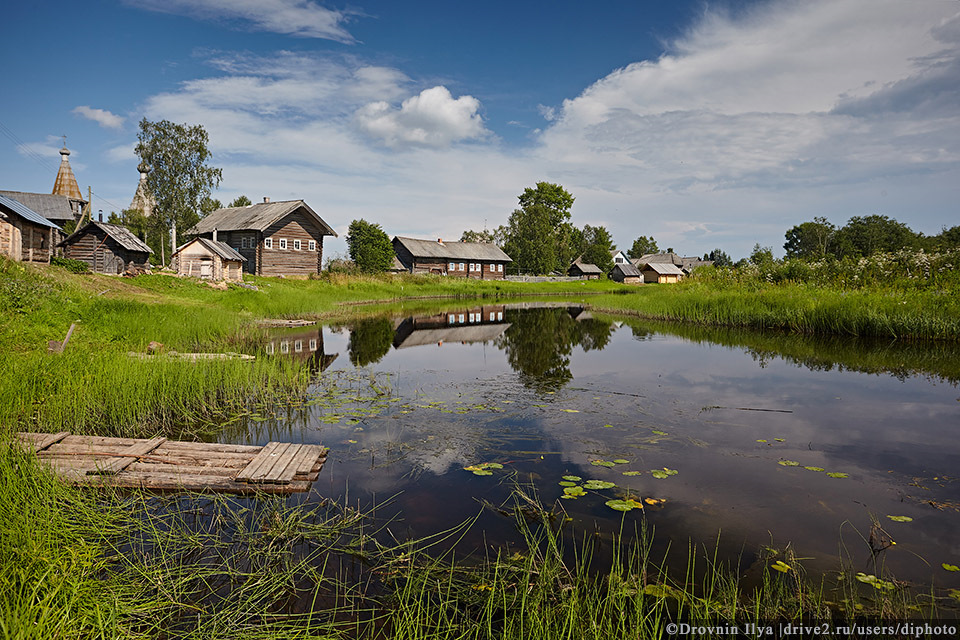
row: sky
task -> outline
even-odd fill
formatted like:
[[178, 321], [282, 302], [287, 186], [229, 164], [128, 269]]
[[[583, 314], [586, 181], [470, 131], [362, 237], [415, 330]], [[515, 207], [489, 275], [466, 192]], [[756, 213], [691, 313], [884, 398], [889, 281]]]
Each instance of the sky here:
[[559, 183], [575, 196], [572, 223], [606, 226], [621, 250], [642, 234], [684, 255], [701, 255], [719, 247], [737, 260], [759, 243], [782, 255], [785, 230], [820, 215], [841, 226], [852, 216], [886, 214], [929, 236], [960, 223], [960, 3], [956, 0], [762, 0], [593, 2], [399, 2], [352, 0], [349, 4], [308, 0], [46, 0], [7, 6], [0, 48], [5, 92], [0, 105], [0, 189], [49, 193], [53, 186], [64, 136], [81, 190], [93, 189], [93, 210], [107, 213], [128, 207], [137, 186], [136, 136], [141, 118], [202, 125], [209, 134], [213, 166], [223, 168], [223, 180], [214, 196], [226, 203], [242, 193], [253, 201], [303, 199], [341, 235], [325, 242], [325, 255], [346, 254], [344, 234], [354, 218], [377, 223], [390, 235], [457, 240], [462, 232], [504, 225], [523, 190], [541, 181]]

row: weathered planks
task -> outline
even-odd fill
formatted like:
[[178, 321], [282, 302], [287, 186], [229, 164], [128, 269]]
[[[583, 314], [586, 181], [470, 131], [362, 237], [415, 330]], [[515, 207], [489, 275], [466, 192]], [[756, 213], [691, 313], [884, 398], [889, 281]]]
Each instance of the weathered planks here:
[[24, 447], [34, 452], [64, 480], [77, 485], [90, 486], [133, 487], [153, 490], [190, 491], [207, 491], [246, 494], [259, 492], [276, 493], [290, 493], [309, 490], [323, 466], [328, 450], [318, 445], [272, 442], [264, 446], [170, 441], [164, 438], [141, 439], [70, 435], [67, 431], [55, 434], [19, 433], [18, 440]]

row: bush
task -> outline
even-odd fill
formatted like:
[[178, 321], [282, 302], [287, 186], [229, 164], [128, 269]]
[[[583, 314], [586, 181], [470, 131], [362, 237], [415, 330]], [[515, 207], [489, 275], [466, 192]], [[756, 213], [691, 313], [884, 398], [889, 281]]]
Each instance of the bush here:
[[89, 265], [82, 261], [55, 256], [51, 258], [51, 265], [58, 266], [76, 274], [89, 273]]

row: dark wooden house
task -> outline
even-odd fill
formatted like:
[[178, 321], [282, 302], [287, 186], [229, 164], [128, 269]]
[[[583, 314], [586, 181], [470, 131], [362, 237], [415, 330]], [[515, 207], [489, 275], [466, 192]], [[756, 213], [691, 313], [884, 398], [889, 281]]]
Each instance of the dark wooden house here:
[[609, 277], [615, 281], [627, 284], [642, 284], [644, 281], [641, 272], [633, 265], [629, 263], [619, 263], [614, 266], [610, 273]]
[[583, 263], [578, 260], [573, 263], [568, 270], [567, 274], [572, 277], [579, 277], [585, 279], [599, 279], [603, 274], [600, 268], [593, 264], [587, 263]]
[[60, 227], [15, 199], [0, 194], [0, 254], [17, 261], [40, 263], [49, 263], [55, 243], [59, 237]]
[[215, 240], [201, 237], [197, 237], [178, 248], [172, 256], [172, 267], [180, 276], [195, 277], [206, 280], [238, 282], [242, 280], [242, 265], [247, 259], [225, 243]]
[[337, 236], [336, 232], [310, 207], [302, 200], [270, 202], [266, 197], [264, 202], [244, 207], [218, 209], [205, 217], [186, 233], [212, 239], [217, 233], [216, 239], [227, 244], [245, 258], [244, 272], [265, 276], [306, 276], [321, 273], [324, 236]]
[[91, 221], [63, 240], [59, 245], [63, 250], [64, 257], [85, 262], [89, 265], [90, 269], [95, 272], [111, 274], [120, 274], [128, 271], [135, 272], [149, 269], [149, 257], [152, 251], [143, 241], [139, 239], [128, 229], [122, 226], [96, 221]]
[[480, 279], [503, 279], [505, 274], [505, 266], [513, 260], [497, 246], [490, 243], [466, 242], [450, 242], [416, 239], [397, 236], [393, 238], [392, 242], [396, 256], [406, 271], [416, 274], [430, 273], [441, 275]]

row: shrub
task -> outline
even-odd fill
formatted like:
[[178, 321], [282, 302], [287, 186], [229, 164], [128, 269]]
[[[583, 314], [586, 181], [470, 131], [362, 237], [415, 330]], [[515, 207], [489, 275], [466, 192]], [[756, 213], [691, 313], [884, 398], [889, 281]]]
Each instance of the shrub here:
[[75, 274], [89, 273], [89, 266], [86, 262], [57, 256], [51, 257], [51, 265], [61, 267]]

